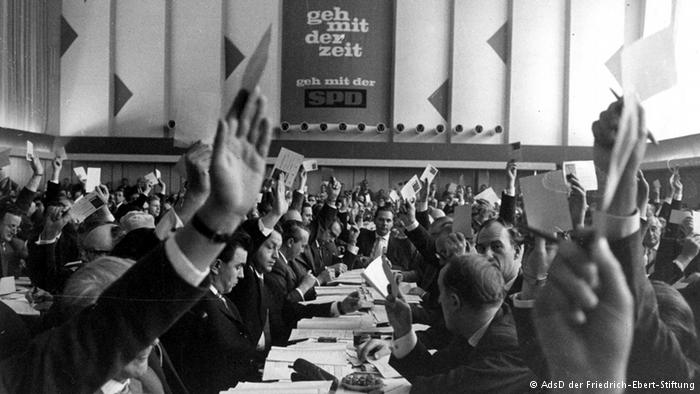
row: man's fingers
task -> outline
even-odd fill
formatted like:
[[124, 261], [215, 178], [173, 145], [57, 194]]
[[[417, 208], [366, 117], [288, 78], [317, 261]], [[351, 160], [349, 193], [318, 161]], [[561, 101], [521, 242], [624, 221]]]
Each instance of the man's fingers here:
[[256, 111], [258, 99], [260, 95], [260, 92], [257, 86], [251, 94], [250, 94], [239, 119], [239, 128], [237, 133], [237, 137], [242, 139], [247, 138], [251, 130], [252, 124], [252, 119]]
[[584, 309], [593, 309], [598, 303], [598, 298], [592, 288], [585, 280], [573, 273], [571, 269], [560, 261], [555, 261], [549, 271], [548, 280], [558, 287], [567, 297], [571, 302], [571, 304], [579, 306]]
[[248, 141], [253, 144], [257, 142], [260, 132], [260, 124], [266, 112], [266, 107], [267, 101], [264, 96], [260, 96], [257, 100], [255, 107], [255, 112], [251, 124], [251, 128], [250, 132], [248, 136]]
[[263, 118], [260, 123], [259, 128], [259, 132], [258, 139], [255, 144], [258, 154], [264, 158], [267, 157], [271, 140], [271, 126], [268, 118]]

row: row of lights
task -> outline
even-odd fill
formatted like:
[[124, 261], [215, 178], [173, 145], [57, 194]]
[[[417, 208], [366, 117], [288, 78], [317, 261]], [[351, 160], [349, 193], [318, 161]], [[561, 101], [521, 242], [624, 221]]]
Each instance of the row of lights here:
[[[303, 133], [310, 132], [313, 126], [305, 121], [297, 125], [293, 125], [288, 122], [282, 122], [280, 125], [280, 130], [285, 133], [297, 130]], [[355, 126], [355, 131], [362, 132], [374, 130], [379, 134], [385, 133], [389, 128], [383, 123], [379, 123], [375, 126], [369, 126], [364, 123], [360, 123]], [[462, 124], [457, 124], [452, 130], [454, 134], [458, 134], [469, 133], [477, 135], [484, 133], [484, 126], [478, 125], [467, 131]], [[409, 130], [413, 130], [417, 134], [422, 134], [427, 130], [424, 124], [418, 124], [412, 129], [407, 129], [403, 123], [398, 123], [393, 129], [394, 133], [399, 134]], [[503, 128], [500, 124], [487, 131], [485, 135], [499, 134], [503, 132]], [[319, 123], [316, 128], [323, 134], [329, 131], [330, 127], [328, 123]], [[442, 134], [447, 130], [444, 124], [438, 124], [432, 131], [436, 134]], [[337, 123], [337, 130], [340, 132], [346, 132], [351, 129], [349, 125], [345, 123]]]

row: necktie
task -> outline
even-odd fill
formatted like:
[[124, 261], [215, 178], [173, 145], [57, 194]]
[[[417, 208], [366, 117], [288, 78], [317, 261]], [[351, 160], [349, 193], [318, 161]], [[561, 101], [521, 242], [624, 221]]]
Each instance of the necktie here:
[[381, 237], [377, 237], [374, 244], [371, 256], [372, 261], [373, 260], [383, 255], [384, 249], [383, 243]]

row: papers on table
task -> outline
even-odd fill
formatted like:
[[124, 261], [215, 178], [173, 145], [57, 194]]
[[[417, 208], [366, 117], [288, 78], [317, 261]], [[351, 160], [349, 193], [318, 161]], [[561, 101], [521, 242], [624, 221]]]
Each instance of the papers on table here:
[[1, 150], [0, 153], [0, 167], [4, 167], [10, 165], [10, 158], [11, 148], [6, 148], [8, 149]]
[[300, 319], [296, 327], [302, 329], [340, 329], [351, 330], [356, 329], [369, 328], [374, 326], [374, 319], [368, 315], [345, 315], [338, 317], [317, 317]]
[[363, 270], [361, 269], [356, 270], [346, 271], [331, 281], [330, 283], [334, 283], [355, 284], [359, 285], [365, 282], [361, 275]]
[[280, 361], [292, 363], [298, 358], [302, 358], [314, 364], [335, 365], [346, 365], [347, 362], [345, 350], [348, 344], [346, 343], [311, 343], [310, 345], [302, 346], [278, 347], [273, 346], [268, 354], [266, 360], [273, 361]]
[[572, 221], [568, 203], [568, 187], [564, 184], [562, 171], [555, 171], [519, 179], [520, 185], [523, 195], [524, 205], [528, 226], [540, 230], [550, 233], [572, 230]]
[[92, 192], [75, 202], [75, 203], [70, 210], [70, 214], [73, 219], [79, 223], [83, 222], [85, 219], [95, 212], [104, 205], [104, 203], [95, 192]]
[[362, 277], [383, 297], [381, 298], [386, 298], [388, 295], [387, 287], [390, 283], [384, 271], [382, 256], [378, 257], [367, 266], [362, 273]]
[[410, 200], [414, 198], [421, 188], [421, 184], [417, 176], [413, 174], [413, 176], [402, 188], [400, 192], [401, 196], [406, 200]]
[[590, 161], [569, 161], [563, 162], [562, 167], [563, 171], [564, 181], [568, 183], [566, 177], [570, 174], [574, 174], [585, 191], [597, 190], [598, 184], [594, 163], [591, 159]]
[[322, 304], [330, 302], [341, 302], [348, 296], [346, 295], [337, 294], [335, 295], [326, 295], [318, 297], [316, 299], [305, 301], [300, 301], [299, 304], [303, 305]]
[[432, 165], [428, 164], [420, 177], [420, 180], [422, 180], [427, 183], [431, 183], [437, 174], [438, 173], [438, 169]]
[[328, 337], [335, 338], [339, 341], [353, 341], [353, 330], [335, 329], [303, 329], [297, 328], [293, 329], [288, 340], [291, 341], [308, 338], [313, 339], [317, 339], [320, 337]]
[[358, 286], [348, 286], [340, 285], [338, 286], [318, 286], [314, 287], [314, 291], [318, 297], [324, 296], [341, 295], [346, 296], [354, 292], [359, 290], [361, 288]]
[[272, 178], [277, 181], [279, 172], [282, 172], [284, 182], [287, 187], [291, 187], [304, 160], [304, 156], [283, 147], [282, 147], [279, 154], [276, 159], [272, 173]]
[[[262, 380], [267, 381], [277, 380], [284, 381], [290, 381], [293, 369], [288, 367], [293, 364], [285, 361], [273, 361], [267, 360], [265, 363]], [[344, 376], [353, 372], [352, 366], [346, 361], [345, 365], [337, 365], [315, 364], [319, 367], [332, 374], [340, 380]]]
[[87, 170], [85, 188], [86, 192], [90, 192], [94, 190], [98, 186], [100, 185], [101, 181], [101, 168], [88, 168]]
[[6, 276], [8, 277], [4, 277], [0, 278], [0, 295], [2, 295], [12, 293], [16, 291], [15, 279], [14, 276]]
[[240, 382], [235, 388], [231, 388], [226, 391], [221, 391], [220, 394], [234, 394], [257, 393], [268, 393], [275, 392], [291, 394], [324, 394], [329, 393], [333, 382], [329, 381], [308, 381], [286, 382], [259, 383], [255, 382]]
[[472, 210], [471, 205], [468, 204], [455, 207], [453, 217], [454, 217], [454, 221], [452, 226], [453, 232], [460, 232], [467, 237], [473, 236], [473, 230], [471, 224], [472, 214]]
[[475, 201], [476, 200], [483, 200], [487, 201], [492, 205], [500, 204], [500, 199], [498, 195], [494, 192], [493, 188], [489, 187], [480, 193], [474, 196]]

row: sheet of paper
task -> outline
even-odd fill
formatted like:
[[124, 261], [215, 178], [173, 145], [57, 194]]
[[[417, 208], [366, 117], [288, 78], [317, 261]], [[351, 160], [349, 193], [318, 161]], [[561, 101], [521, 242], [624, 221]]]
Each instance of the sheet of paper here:
[[306, 172], [310, 172], [317, 171], [318, 169], [318, 165], [317, 160], [305, 160], [301, 163], [303, 167]]
[[144, 178], [147, 183], [152, 186], [158, 183], [158, 177], [156, 173], [154, 172], [149, 172], [148, 174], [144, 175]]
[[7, 149], [0, 150], [0, 167], [4, 167], [10, 165], [10, 158], [11, 148], [7, 148]]
[[[283, 362], [266, 360], [262, 380], [265, 381], [278, 380], [287, 381], [291, 380], [291, 375], [293, 369], [289, 368], [290, 362]], [[348, 374], [353, 372], [351, 365], [347, 363], [344, 365], [333, 365], [317, 364], [318, 367], [323, 369], [340, 379]]]
[[499, 204], [500, 204], [500, 197], [494, 192], [493, 188], [489, 187], [480, 193], [475, 196], [474, 197], [475, 201], [480, 199], [485, 200], [492, 204], [492, 205]]
[[283, 361], [292, 364], [297, 358], [302, 358], [314, 364], [341, 365], [347, 365], [347, 360], [344, 348], [348, 345], [341, 343], [342, 347], [337, 350], [287, 347], [277, 347], [273, 346], [270, 350], [266, 359], [272, 361]]
[[454, 217], [454, 221], [452, 226], [453, 232], [460, 232], [467, 237], [473, 236], [473, 230], [471, 225], [472, 213], [472, 208], [470, 204], [466, 204], [455, 207], [453, 217]]
[[86, 192], [90, 192], [94, 190], [98, 186], [101, 184], [101, 168], [93, 168], [89, 167], [86, 174], [87, 178], [85, 185]]
[[368, 360], [379, 372], [383, 377], [388, 379], [395, 378], [400, 378], [401, 376], [394, 368], [389, 365], [390, 354], [388, 354], [376, 360]]
[[425, 181], [423, 182], [431, 183], [437, 174], [438, 173], [438, 169], [432, 165], [428, 164], [420, 177], [420, 180]]
[[[523, 194], [524, 205], [528, 226], [550, 233], [572, 230], [572, 221], [569, 209], [567, 187], [564, 183], [562, 171], [552, 172], [526, 177], [520, 179], [520, 187]], [[558, 184], [552, 184], [552, 182], [558, 182]]]
[[402, 188], [400, 192], [401, 196], [406, 200], [410, 200], [415, 198], [416, 194], [420, 191], [421, 187], [420, 181], [416, 175], [413, 176]]
[[92, 192], [80, 199], [71, 207], [70, 212], [72, 218], [79, 223], [83, 222], [84, 220], [99, 209], [105, 204], [103, 202], [95, 192]]
[[225, 391], [221, 391], [220, 394], [234, 394], [257, 393], [278, 393], [299, 394], [314, 393], [325, 394], [330, 392], [333, 381], [308, 381], [286, 382], [240, 382], [235, 388], [231, 388]]
[[386, 298], [388, 295], [387, 287], [390, 283], [387, 277], [384, 272], [382, 257], [380, 256], [371, 262], [363, 271], [362, 276], [372, 287], [380, 293], [383, 298]]
[[677, 69], [675, 59], [675, 41], [672, 26], [639, 40], [623, 48], [621, 55], [621, 69], [622, 85], [625, 93], [636, 92], [642, 101], [674, 86], [677, 82]]
[[67, 160], [68, 157], [66, 152], [65, 147], [59, 147], [56, 153], [56, 157], [60, 158], [62, 160]]
[[328, 337], [337, 338], [338, 340], [349, 341], [353, 340], [353, 330], [333, 329], [304, 329], [296, 328], [292, 330], [292, 331], [288, 339], [290, 341], [307, 338], [313, 339], [317, 339], [320, 337]]
[[316, 329], [341, 329], [350, 330], [373, 327], [374, 323], [373, 317], [368, 316], [354, 316], [352, 319], [347, 316], [343, 316], [335, 318], [318, 318], [320, 317], [300, 319], [297, 324], [297, 328]]
[[4, 277], [0, 278], [0, 295], [2, 295], [12, 293], [16, 291], [15, 279], [14, 276], [6, 276], [8, 277]]
[[395, 203], [396, 203], [400, 200], [400, 196], [399, 195], [396, 191], [392, 189], [389, 193], [389, 196], [391, 200]]
[[318, 286], [314, 287], [317, 296], [319, 297], [331, 295], [341, 295], [346, 296], [355, 291], [357, 291], [361, 288], [358, 286], [344, 286]]
[[598, 184], [594, 163], [591, 159], [587, 161], [566, 161], [562, 163], [562, 165], [564, 180], [567, 184], [566, 175], [572, 174], [576, 176], [584, 190], [589, 191], [597, 190]]
[[81, 182], [85, 182], [87, 179], [87, 174], [84, 168], [85, 167], [74, 167], [73, 170], [75, 174]]
[[287, 187], [291, 187], [304, 160], [304, 156], [283, 147], [282, 147], [276, 159], [272, 173], [272, 179], [277, 180], [278, 174], [281, 171], [284, 175], [284, 182]]
[[685, 218], [690, 217], [694, 216], [693, 215], [690, 211], [676, 210], [675, 209], [671, 211], [671, 214], [669, 218], [669, 223], [676, 224], [681, 224]]
[[20, 315], [39, 316], [40, 312], [32, 307], [26, 299], [22, 298], [20, 299], [11, 299], [13, 300], [2, 299], [0, 302], [4, 303], [9, 307], [16, 313]]
[[509, 160], [513, 160], [517, 162], [521, 162], [523, 160], [522, 158], [522, 154], [521, 143], [519, 142], [516, 142], [509, 144], [508, 158]]
[[303, 305], [322, 304], [330, 302], [334, 302], [338, 301], [341, 302], [348, 296], [344, 295], [325, 295], [323, 296], [318, 296], [316, 299], [312, 300], [304, 301], [300, 301], [299, 304]]
[[26, 143], [26, 160], [28, 161], [32, 161], [34, 156], [34, 146], [32, 142], [27, 140]]

